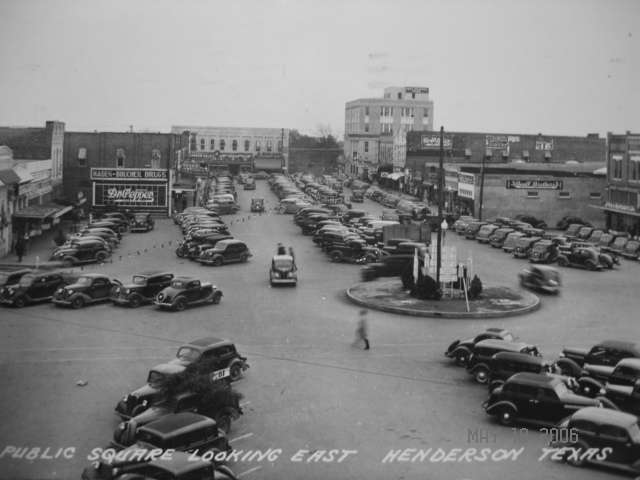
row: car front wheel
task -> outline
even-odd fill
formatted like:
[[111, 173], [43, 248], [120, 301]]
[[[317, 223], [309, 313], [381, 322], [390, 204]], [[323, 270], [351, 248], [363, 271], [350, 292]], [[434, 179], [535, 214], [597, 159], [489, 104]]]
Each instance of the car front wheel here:
[[216, 292], [213, 296], [212, 301], [213, 304], [219, 304], [221, 300], [222, 295], [220, 292]]
[[186, 300], [182, 298], [180, 298], [175, 302], [174, 309], [177, 311], [181, 311], [185, 310], [186, 306]]
[[502, 425], [507, 426], [513, 425], [515, 418], [516, 413], [513, 408], [506, 406], [500, 409], [498, 415], [499, 421]]
[[14, 300], [13, 305], [18, 308], [21, 308], [25, 306], [26, 304], [26, 302], [24, 298], [23, 297], [19, 297]]
[[489, 373], [487, 369], [483, 367], [480, 367], [475, 371], [474, 376], [475, 379], [478, 383], [483, 384], [487, 383], [488, 379]]
[[85, 303], [84, 299], [80, 296], [79, 296], [75, 298], [71, 303], [72, 308], [77, 309], [83, 308], [85, 304]]
[[236, 381], [242, 377], [242, 368], [240, 362], [235, 362], [237, 363], [232, 364], [230, 368], [230, 376], [232, 381]]

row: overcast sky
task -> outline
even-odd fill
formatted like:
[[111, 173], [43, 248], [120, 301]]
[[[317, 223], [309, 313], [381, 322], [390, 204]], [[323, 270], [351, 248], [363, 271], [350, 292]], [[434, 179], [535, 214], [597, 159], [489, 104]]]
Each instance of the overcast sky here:
[[427, 86], [435, 105], [434, 128], [464, 131], [582, 135], [591, 132], [640, 132], [640, 0], [450, 0], [446, 1], [318, 0], [311, 1], [289, 0], [0, 0], [0, 125], [42, 126], [48, 118], [65, 121], [67, 130], [125, 130], [129, 128], [168, 131], [172, 125], [192, 125], [294, 128], [312, 134], [325, 124], [341, 136], [344, 129], [344, 104], [351, 99], [381, 96], [383, 86]]

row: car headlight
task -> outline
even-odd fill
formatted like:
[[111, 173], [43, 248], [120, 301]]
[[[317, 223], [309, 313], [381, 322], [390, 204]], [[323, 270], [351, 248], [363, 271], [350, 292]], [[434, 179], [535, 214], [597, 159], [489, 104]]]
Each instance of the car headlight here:
[[8, 288], [7, 292], [8, 292], [9, 295], [13, 295], [15, 292], [16, 291], [12, 288]]
[[131, 293], [131, 289], [127, 288], [125, 288], [124, 290], [123, 288], [123, 293], [126, 294], [127, 294]]
[[70, 295], [74, 293], [74, 290], [73, 289], [69, 289], [66, 291], [67, 295]]
[[158, 301], [162, 301], [164, 297], [164, 294], [160, 293], [159, 293], [157, 297]]
[[124, 431], [126, 428], [126, 422], [122, 422], [118, 425], [118, 429], [122, 431]]
[[123, 398], [122, 400], [125, 402], [127, 402], [129, 398], [129, 394], [126, 394]]
[[144, 407], [146, 407], [148, 403], [148, 399], [147, 401], [146, 399], [142, 401], [141, 404]]

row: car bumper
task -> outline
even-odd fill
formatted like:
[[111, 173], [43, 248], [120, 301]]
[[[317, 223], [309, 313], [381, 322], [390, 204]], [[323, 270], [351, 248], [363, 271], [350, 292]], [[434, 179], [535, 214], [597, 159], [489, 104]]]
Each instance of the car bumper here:
[[118, 305], [130, 305], [130, 299], [125, 297], [115, 296], [113, 296], [109, 298], [112, 302]]
[[215, 260], [207, 258], [203, 258], [197, 257], [199, 258], [194, 258], [194, 260], [205, 265], [213, 265]]
[[174, 308], [173, 303], [167, 303], [155, 301], [152, 303], [157, 307], [165, 309], [170, 309]]
[[296, 284], [297, 282], [297, 278], [275, 278], [271, 277], [271, 283], [276, 284]]
[[72, 298], [70, 297], [65, 297], [53, 296], [51, 300], [54, 304], [58, 305], [67, 306], [71, 306], [72, 304]]
[[7, 305], [13, 305], [14, 303], [14, 299], [12, 298], [9, 299], [5, 298], [0, 298], [0, 304]]

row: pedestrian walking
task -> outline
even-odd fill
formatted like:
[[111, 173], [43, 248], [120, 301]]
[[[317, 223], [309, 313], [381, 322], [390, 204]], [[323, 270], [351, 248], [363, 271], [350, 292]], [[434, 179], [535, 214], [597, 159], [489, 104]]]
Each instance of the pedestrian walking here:
[[364, 344], [364, 350], [370, 350], [370, 343], [368, 337], [368, 330], [366, 316], [367, 318], [367, 310], [363, 309], [360, 310], [358, 324], [356, 331], [356, 338], [353, 345], [358, 346], [362, 341]]
[[15, 252], [18, 258], [18, 262], [21, 263], [24, 255], [26, 252], [26, 238], [25, 240], [26, 235], [24, 236], [20, 235], [17, 240], [15, 246]]

